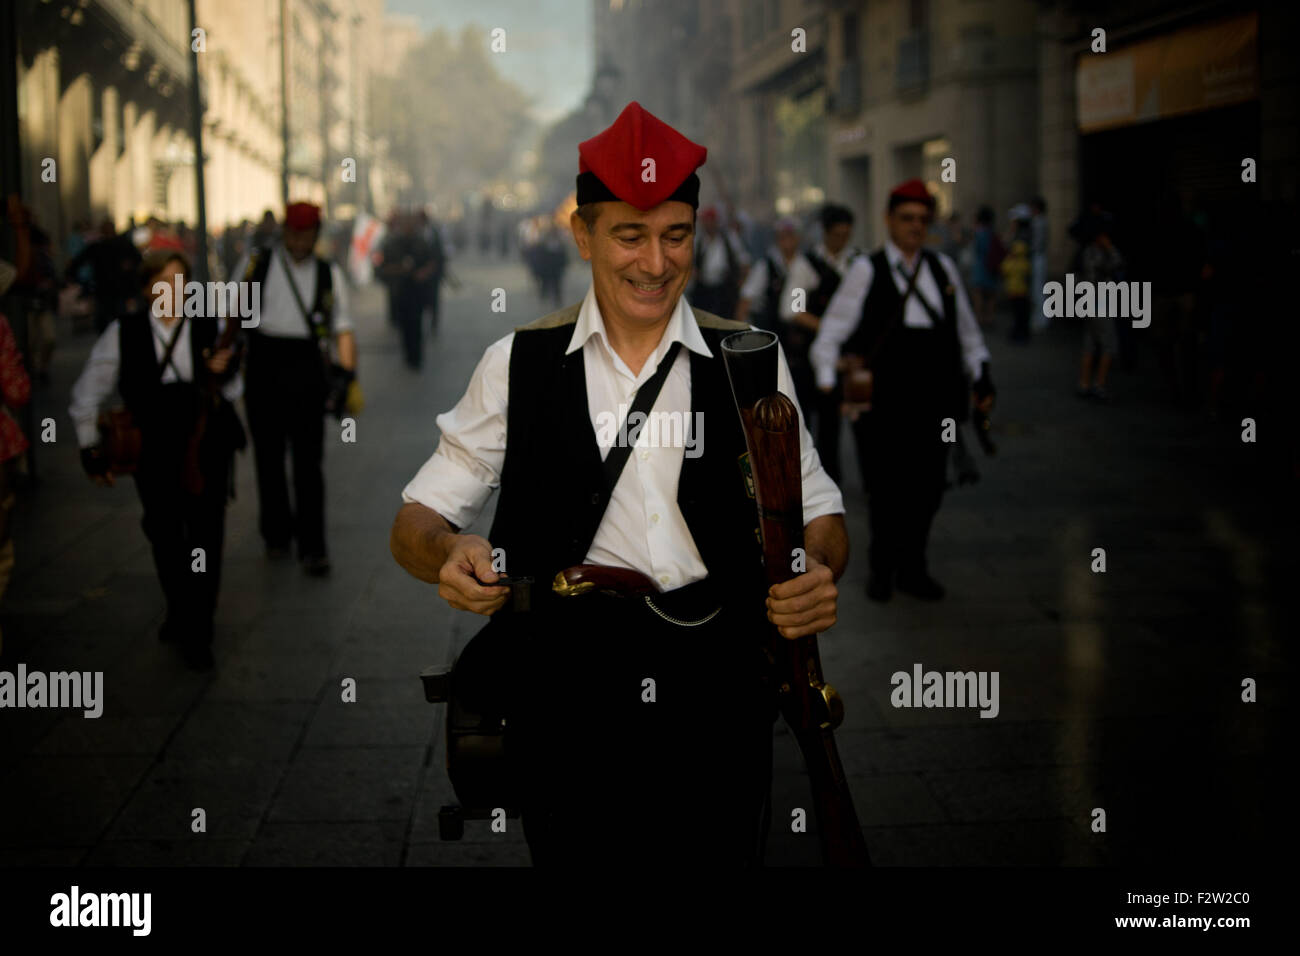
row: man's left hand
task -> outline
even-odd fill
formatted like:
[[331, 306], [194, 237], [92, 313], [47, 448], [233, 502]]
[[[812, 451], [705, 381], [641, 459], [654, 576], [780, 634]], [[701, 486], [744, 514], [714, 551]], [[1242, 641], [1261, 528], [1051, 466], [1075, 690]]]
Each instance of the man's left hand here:
[[790, 639], [821, 633], [836, 624], [838, 591], [830, 567], [809, 557], [807, 571], [787, 581], [771, 586], [766, 602], [768, 619], [775, 625], [783, 638]]

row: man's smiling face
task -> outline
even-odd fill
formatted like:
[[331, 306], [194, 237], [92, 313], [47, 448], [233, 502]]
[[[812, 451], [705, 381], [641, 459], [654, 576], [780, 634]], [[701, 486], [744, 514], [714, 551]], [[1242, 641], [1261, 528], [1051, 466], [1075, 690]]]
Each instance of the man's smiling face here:
[[581, 257], [591, 263], [594, 287], [604, 319], [613, 318], [631, 326], [652, 326], [667, 319], [675, 307], [691, 275], [693, 260], [694, 208], [681, 201], [666, 201], [644, 212], [627, 203], [610, 201], [597, 204], [600, 213], [590, 230], [576, 211], [571, 218], [571, 226]]

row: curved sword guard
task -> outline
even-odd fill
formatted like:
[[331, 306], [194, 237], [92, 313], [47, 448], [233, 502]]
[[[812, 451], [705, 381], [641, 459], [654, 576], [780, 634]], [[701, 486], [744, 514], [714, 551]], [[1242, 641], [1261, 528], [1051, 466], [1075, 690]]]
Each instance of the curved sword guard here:
[[843, 703], [838, 693], [830, 684], [822, 682], [813, 682], [811, 686], [817, 693], [825, 709], [823, 716], [822, 725], [834, 730], [842, 724], [844, 717], [844, 708]]

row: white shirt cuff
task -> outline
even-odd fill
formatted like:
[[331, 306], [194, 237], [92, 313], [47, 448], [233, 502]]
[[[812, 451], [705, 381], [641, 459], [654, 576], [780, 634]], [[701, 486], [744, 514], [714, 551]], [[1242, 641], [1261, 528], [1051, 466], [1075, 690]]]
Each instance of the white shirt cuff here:
[[462, 530], [475, 521], [499, 480], [486, 487], [483, 479], [464, 465], [457, 462], [445, 453], [443, 438], [434, 454], [424, 464], [402, 492], [404, 502], [421, 504], [437, 512], [453, 525]]

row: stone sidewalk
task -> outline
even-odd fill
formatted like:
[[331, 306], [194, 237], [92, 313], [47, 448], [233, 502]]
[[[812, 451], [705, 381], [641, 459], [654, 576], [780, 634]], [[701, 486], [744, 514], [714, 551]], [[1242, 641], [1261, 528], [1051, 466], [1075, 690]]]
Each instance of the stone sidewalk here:
[[[838, 737], [872, 855], [881, 864], [1058, 864], [1250, 858], [1272, 833], [1270, 755], [1281, 747], [1283, 590], [1281, 526], [1233, 429], [1206, 425], [1164, 406], [1149, 368], [1117, 373], [1109, 408], [1078, 401], [1072, 393], [1078, 329], [1057, 328], [1029, 347], [1015, 349], [993, 334], [999, 456], [981, 460], [982, 483], [950, 492], [933, 532], [932, 571], [950, 589], [947, 601], [929, 606], [899, 595], [883, 606], [864, 598], [866, 519], [856, 475], [844, 484], [854, 559], [841, 583], [841, 622], [820, 640], [825, 670], [846, 701], [847, 717]], [[58, 420], [58, 443], [40, 448], [41, 481], [17, 519], [18, 568], [3, 610], [3, 668], [104, 670], [107, 703], [99, 720], [48, 710], [0, 710], [0, 864], [401, 865], [527, 864], [517, 822], [503, 836], [473, 822], [459, 844], [438, 841], [437, 809], [452, 798], [442, 765], [441, 711], [424, 702], [416, 675], [426, 664], [450, 661], [483, 621], [451, 609], [392, 562], [387, 535], [402, 487], [437, 444], [433, 417], [456, 402], [486, 344], [542, 312], [519, 264], [471, 260], [456, 265], [465, 287], [444, 294], [444, 319], [422, 375], [405, 371], [377, 289], [358, 294], [361, 373], [368, 401], [353, 444], [327, 440], [328, 527], [335, 574], [325, 582], [308, 578], [293, 564], [267, 564], [258, 535], [251, 458], [240, 459], [238, 497], [230, 507], [214, 675], [194, 675], [154, 638], [163, 610], [133, 488], [95, 489], [81, 476], [65, 404], [90, 340], [62, 337], [52, 385], [37, 394], [37, 416]], [[894, 708], [890, 675], [926, 669], [999, 672], [1000, 714], [987, 720], [973, 710]], [[794, 740], [779, 726], [770, 863], [817, 864], [815, 835], [789, 833], [790, 811], [809, 802]], [[1257, 679], [1262, 702], [1240, 703], [1240, 680]], [[569, 269], [568, 298], [585, 290], [584, 267]], [[507, 289], [507, 314], [487, 309], [493, 287]], [[1107, 573], [1089, 571], [1095, 547], [1106, 548]], [[1107, 833], [1089, 830], [1095, 807], [1107, 810]], [[189, 831], [195, 807], [206, 810], [207, 833]], [[357, 681], [357, 703], [341, 702], [341, 681]], [[472, 529], [486, 534], [490, 511]]]

